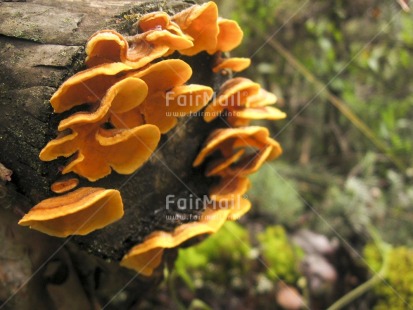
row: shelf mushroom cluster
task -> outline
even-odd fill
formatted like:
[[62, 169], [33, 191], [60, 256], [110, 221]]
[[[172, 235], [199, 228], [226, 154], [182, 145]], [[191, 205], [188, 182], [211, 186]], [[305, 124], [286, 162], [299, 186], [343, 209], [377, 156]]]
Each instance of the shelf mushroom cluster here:
[[[90, 37], [86, 46], [86, 61], [87, 69], [76, 74], [64, 82], [50, 99], [55, 113], [78, 110], [59, 123], [57, 137], [46, 145], [40, 153], [40, 160], [50, 161], [62, 156], [69, 159], [61, 174], [72, 172], [92, 182], [109, 175], [113, 170], [120, 174], [131, 174], [144, 164], [155, 151], [161, 136], [177, 125], [177, 115], [184, 116], [201, 110], [212, 99], [213, 89], [204, 85], [186, 84], [192, 74], [192, 68], [181, 59], [158, 59], [177, 53], [191, 57], [203, 51], [215, 56], [211, 72], [224, 74], [242, 71], [250, 65], [250, 58], [223, 58], [223, 52], [231, 51], [241, 43], [243, 32], [235, 21], [218, 17], [218, 10], [214, 1], [200, 5], [195, 5], [172, 16], [164, 12], [154, 12], [141, 16], [134, 26], [138, 31], [135, 35], [125, 36], [112, 29], [101, 30]], [[204, 121], [210, 122], [219, 117], [228, 123], [228, 128], [213, 131], [193, 163], [194, 167], [205, 167], [206, 176], [215, 177], [217, 181], [209, 190], [210, 201], [197, 221], [183, 224], [171, 232], [157, 231], [149, 235], [142, 243], [134, 246], [124, 257], [120, 264], [149, 277], [161, 263], [164, 249], [176, 247], [195, 236], [214, 233], [228, 220], [235, 220], [247, 212], [251, 207], [250, 201], [243, 197], [250, 186], [248, 175], [257, 171], [264, 162], [278, 157], [282, 151], [279, 143], [270, 138], [269, 132], [265, 127], [249, 126], [250, 120], [261, 119], [275, 120], [284, 118], [285, 114], [278, 109], [268, 106], [275, 103], [276, 97], [248, 79], [238, 77], [230, 79], [222, 85], [217, 95], [204, 111]], [[55, 182], [51, 187], [52, 191], [62, 195], [44, 200], [35, 206], [18, 223], [55, 236], [64, 237], [75, 234], [86, 234], [110, 224], [123, 217], [123, 205], [119, 190], [88, 187], [73, 190], [80, 182], [72, 178]]]
[[[193, 167], [203, 166], [207, 177], [217, 177], [217, 182], [210, 189], [209, 194], [210, 204], [206, 206], [198, 221], [181, 225], [171, 232], [159, 231], [153, 232], [141, 243], [133, 247], [122, 259], [121, 265], [135, 270], [145, 276], [149, 276], [162, 264], [162, 257], [165, 249], [173, 248], [196, 236], [214, 233], [228, 220], [236, 220], [250, 210], [251, 204], [249, 200], [243, 197], [251, 185], [247, 176], [257, 171], [265, 161], [274, 159], [281, 155], [282, 149], [278, 142], [272, 139], [267, 128], [249, 125], [252, 120], [278, 120], [286, 117], [285, 113], [276, 108], [269, 106], [276, 102], [276, 96], [261, 88], [257, 83], [245, 78], [238, 77], [230, 79], [222, 85], [217, 95], [203, 112], [205, 122], [210, 122], [219, 117], [225, 121], [229, 128], [218, 129], [212, 132], [194, 162]], [[218, 19], [218, 42], [217, 47], [206, 50], [210, 53], [218, 52], [218, 57], [212, 71], [224, 74], [229, 70], [237, 72], [242, 71], [250, 65], [250, 60], [246, 58], [222, 58], [219, 51], [231, 50], [235, 45], [231, 45], [231, 39], [236, 36], [239, 26], [233, 21]], [[182, 17], [205, 6], [214, 7], [210, 3], [203, 6], [195, 6], [191, 9], [180, 13]], [[186, 50], [191, 56], [192, 50], [199, 51], [195, 48]], [[214, 45], [211, 39], [204, 44]], [[197, 42], [205, 42], [204, 38], [200, 38]], [[208, 34], [201, 31], [204, 36]]]

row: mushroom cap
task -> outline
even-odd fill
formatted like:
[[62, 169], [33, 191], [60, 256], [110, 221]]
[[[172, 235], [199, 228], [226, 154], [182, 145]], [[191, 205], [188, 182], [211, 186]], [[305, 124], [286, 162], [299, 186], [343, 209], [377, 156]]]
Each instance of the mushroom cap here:
[[177, 123], [177, 117], [181, 117], [189, 115], [198, 111], [206, 105], [212, 96], [213, 92], [212, 88], [206, 86], [193, 84], [191, 85], [184, 85], [178, 86], [167, 92], [158, 92], [148, 97], [141, 110], [147, 123], [157, 125], [162, 133], [165, 133], [172, 129]]
[[217, 45], [212, 49], [208, 50], [208, 54], [213, 54], [218, 51], [228, 52], [239, 46], [243, 38], [243, 32], [242, 30], [236, 21], [222, 18], [218, 18], [218, 26], [219, 30], [217, 40]]
[[178, 35], [171, 32], [167, 30], [152, 30], [147, 33], [145, 37], [146, 41], [154, 45], [164, 45], [168, 47], [168, 49], [172, 51], [190, 48], [193, 46], [193, 42], [187, 36], [183, 35]]
[[100, 126], [106, 121], [113, 119], [119, 114], [125, 113], [135, 108], [141, 104], [147, 95], [148, 89], [147, 84], [141, 79], [131, 76], [119, 81], [109, 88], [101, 103], [95, 112], [78, 112], [60, 122], [59, 130], [71, 129], [59, 137], [49, 142], [40, 153], [40, 159], [46, 161], [53, 160], [60, 156], [68, 157], [78, 152], [71, 162], [64, 168], [63, 173], [74, 172], [93, 181], [110, 174], [112, 168], [120, 174], [130, 174], [140, 167], [149, 157], [156, 147], [160, 139], [160, 132], [156, 126], [147, 124], [138, 126], [131, 129], [104, 129]]
[[196, 158], [193, 164], [194, 168], [198, 166], [209, 156], [214, 152], [219, 151], [225, 155], [229, 155], [232, 154], [233, 150], [237, 148], [246, 146], [253, 147], [261, 147], [270, 144], [277, 145], [276, 141], [269, 138], [269, 132], [267, 128], [258, 126], [247, 126], [249, 127], [233, 128], [227, 128], [214, 130], [207, 139], [205, 145]]
[[127, 49], [126, 53], [121, 54], [121, 61], [126, 64], [134, 68], [141, 68], [148, 64], [152, 61], [165, 55], [171, 48], [163, 43], [165, 42], [156, 42], [154, 41], [150, 42], [147, 40], [147, 36], [157, 30], [147, 32], [143, 33], [133, 36], [129, 44], [129, 48]]
[[260, 85], [245, 78], [240, 77], [236, 78], [233, 78], [227, 81], [222, 85], [220, 89], [217, 97], [206, 107], [204, 114], [204, 119], [206, 122], [210, 122], [220, 115], [221, 112], [225, 109], [234, 109], [237, 107], [243, 106], [247, 103], [247, 98], [254, 95], [258, 93], [260, 89]]
[[160, 256], [163, 254], [163, 249], [168, 248], [173, 248], [178, 246], [184, 242], [196, 236], [214, 233], [219, 230], [226, 220], [230, 213], [230, 209], [215, 209], [207, 208], [202, 214], [199, 221], [187, 223], [180, 226], [171, 232], [159, 231], [151, 233], [145, 240], [144, 242], [135, 246], [125, 255], [120, 264], [125, 267], [132, 269], [145, 276], [149, 276], [152, 275], [154, 269], [158, 267], [161, 262]]
[[62, 173], [74, 172], [84, 177], [93, 182], [110, 174], [112, 168], [117, 172], [121, 174], [131, 174], [144, 164], [149, 158], [156, 148], [160, 139], [160, 131], [155, 125], [146, 124], [129, 129], [114, 129], [106, 130], [101, 128], [96, 132], [94, 137], [86, 136], [79, 144], [79, 155], [76, 161], [66, 166]]
[[161, 11], [157, 11], [155, 12], [151, 12], [144, 15], [140, 17], [138, 23], [138, 27], [144, 32], [152, 30], [161, 28], [162, 29], [166, 29], [170, 22], [170, 16], [165, 12]]
[[244, 70], [249, 67], [251, 63], [251, 58], [246, 58], [235, 57], [231, 58], [221, 58], [218, 62], [213, 68], [212, 70], [214, 73], [218, 73], [222, 70], [230, 70], [235, 72], [239, 72]]
[[278, 109], [273, 107], [260, 107], [258, 108], [248, 108], [240, 110], [235, 112], [235, 116], [239, 118], [252, 119], [261, 119], [278, 120], [283, 119], [286, 117], [286, 113], [285, 113]]
[[76, 190], [67, 194], [47, 199], [42, 201], [31, 209], [19, 222], [19, 225], [26, 226], [50, 235], [60, 237], [66, 237], [70, 235], [84, 235], [96, 230], [104, 227], [120, 219], [123, 215], [123, 205], [119, 191], [110, 189], [84, 187]]
[[68, 157], [73, 154], [75, 155], [62, 171], [63, 174], [74, 172], [92, 182], [104, 177], [111, 173], [111, 167], [117, 172], [121, 174], [131, 174], [146, 162], [156, 148], [160, 139], [160, 132], [157, 126], [147, 124], [129, 129], [105, 129], [101, 128], [97, 125], [91, 125], [79, 126], [78, 131], [67, 135], [49, 142], [40, 153], [40, 159], [45, 161], [52, 160], [60, 156]]
[[130, 174], [135, 171], [147, 161], [158, 145], [160, 138], [160, 132], [158, 127], [150, 124], [146, 124], [127, 130], [121, 130], [117, 129], [111, 130], [106, 130], [100, 129], [96, 135], [96, 139], [106, 152], [105, 157], [112, 168], [117, 172], [121, 174]]
[[172, 21], [178, 24], [182, 31], [193, 39], [193, 47], [179, 50], [182, 55], [192, 56], [202, 51], [212, 50], [216, 48], [218, 40], [218, 34], [219, 30], [217, 21], [218, 19], [218, 10], [217, 5], [211, 1], [201, 5], [194, 5], [187, 9], [176, 14], [172, 17]]
[[176, 23], [171, 21], [170, 17], [167, 13], [158, 11], [159, 12], [154, 12], [143, 15], [139, 20], [138, 25], [140, 29], [144, 32], [149, 32], [145, 39], [149, 42], [156, 44], [163, 44], [168, 45], [171, 51], [176, 50], [185, 49], [189, 48], [193, 46], [192, 38], [184, 34], [180, 28]]
[[101, 30], [95, 33], [90, 37], [88, 41], [85, 49], [87, 56], [85, 62], [88, 67], [92, 67], [106, 63], [121, 62], [121, 55], [126, 53], [128, 48], [128, 44], [126, 40], [122, 35], [117, 32], [113, 30], [105, 29], [106, 30]]
[[264, 89], [261, 88], [258, 93], [247, 98], [247, 101], [245, 105], [248, 108], [254, 108], [261, 107], [274, 104], [277, 100], [277, 98], [274, 94], [269, 92]]
[[[143, 67], [155, 59], [163, 56], [168, 52], [171, 47], [179, 46], [187, 47], [192, 46], [192, 42], [187, 38], [162, 30], [150, 30], [144, 33], [138, 34], [130, 38], [129, 42], [119, 33], [113, 30], [101, 30], [92, 35], [87, 44], [86, 49], [87, 56], [86, 63], [88, 67], [92, 67], [103, 64], [121, 62], [135, 69]], [[171, 46], [167, 44], [172, 44]]]
[[185, 62], [179, 59], [168, 59], [156, 63], [151, 65], [147, 67], [142, 70], [130, 73], [129, 76], [137, 77], [143, 80], [148, 86], [148, 92], [149, 94], [153, 93], [157, 91], [161, 91], [165, 92], [175, 87], [183, 84], [188, 81], [192, 74], [192, 70], [190, 66]]
[[233, 205], [231, 209], [227, 219], [231, 221], [237, 220], [245, 214], [251, 209], [251, 202], [247, 199], [243, 198], [239, 196], [234, 202], [233, 200]]
[[[130, 112], [119, 115], [120, 119], [124, 120], [125, 124], [134, 125], [139, 125], [144, 119], [147, 124], [157, 125], [162, 133], [166, 133], [176, 125], [178, 116], [185, 116], [198, 111], [206, 105], [213, 94], [213, 90], [209, 86], [190, 84], [192, 85], [182, 85], [192, 76], [192, 70], [190, 66], [181, 60], [173, 59], [162, 61], [150, 66], [146, 69], [131, 74], [131, 76], [138, 77], [144, 81], [148, 86], [148, 95], [142, 105]], [[158, 78], [162, 75], [162, 79]]]
[[108, 64], [105, 64], [79, 72], [71, 77], [63, 83], [53, 95], [50, 100], [51, 104], [54, 109], [54, 112], [59, 113], [66, 111], [76, 106], [87, 103], [93, 103], [103, 98], [108, 89], [122, 78], [121, 73], [132, 69], [131, 67], [121, 63], [112, 63]]
[[194, 84], [188, 85], [183, 85], [175, 87], [170, 91], [168, 91], [167, 96], [168, 100], [167, 105], [167, 111], [180, 114], [183, 116], [196, 112], [203, 108], [209, 101], [213, 94], [212, 88], [207, 86]]
[[88, 111], [84, 112], [78, 112], [65, 119], [60, 122], [58, 129], [60, 131], [80, 125], [95, 123], [101, 121], [105, 121], [113, 114], [124, 113], [136, 107], [142, 103], [146, 97], [148, 92], [148, 88], [145, 82], [138, 78], [132, 77], [128, 77], [116, 83], [109, 88], [97, 109], [93, 112]]
[[[282, 150], [278, 142], [270, 138], [268, 129], [263, 127], [254, 126], [248, 127], [220, 129], [214, 131], [208, 138], [205, 145], [196, 158], [193, 164], [195, 167], [201, 165], [207, 157], [217, 153], [220, 159], [210, 162], [207, 167], [207, 176], [215, 175], [222, 176], [232, 175], [244, 176], [256, 172], [265, 161], [273, 159], [281, 155]], [[244, 151], [240, 152], [240, 148], [242, 150], [254, 149], [254, 151], [248, 153]]]
[[251, 120], [260, 120], [264, 119], [271, 120], [278, 120], [286, 118], [286, 113], [285, 113], [278, 109], [273, 107], [263, 106], [265, 107], [249, 108], [241, 109], [237, 111], [233, 111], [233, 113], [227, 117], [227, 121], [231, 126], [235, 127], [244, 126], [248, 125]]
[[68, 157], [77, 151], [77, 146], [75, 142], [78, 136], [78, 132], [66, 131], [59, 134], [58, 137], [48, 142], [46, 146], [40, 151], [39, 158], [43, 161], [51, 161], [61, 156], [64, 157]]
[[75, 188], [79, 183], [79, 179], [75, 178], [71, 178], [69, 179], [65, 179], [54, 182], [51, 186], [51, 190], [55, 193], [59, 194], [67, 192]]

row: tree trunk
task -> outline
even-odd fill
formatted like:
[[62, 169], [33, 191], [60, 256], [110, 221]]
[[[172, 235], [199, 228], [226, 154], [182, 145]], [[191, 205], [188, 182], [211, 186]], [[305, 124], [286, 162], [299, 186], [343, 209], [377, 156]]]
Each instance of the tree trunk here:
[[[50, 97], [64, 80], [78, 71], [84, 69], [84, 46], [89, 36], [98, 30], [110, 28], [128, 35], [130, 21], [122, 16], [122, 12], [144, 13], [160, 10], [173, 14], [190, 5], [179, 1], [153, 1], [145, 3], [138, 1], [68, 1], [35, 0], [26, 2], [0, 2], [0, 162], [13, 171], [12, 182], [0, 187], [5, 194], [0, 196], [0, 226], [3, 230], [0, 237], [2, 256], [7, 257], [8, 253], [5, 245], [21, 247], [18, 251], [28, 262], [16, 267], [8, 261], [0, 269], [2, 284], [8, 267], [25, 270], [24, 275], [8, 288], [11, 297], [20, 286], [27, 288], [25, 282], [33, 271], [43, 274], [54, 257], [64, 257], [58, 259], [70, 270], [79, 268], [77, 281], [90, 288], [86, 290], [86, 299], [93, 304], [96, 297], [101, 304], [107, 294], [99, 300], [98, 286], [112, 293], [135, 274], [114, 264], [86, 255], [75, 248], [73, 244], [101, 258], [117, 262], [134, 245], [141, 242], [150, 233], [156, 230], [170, 230], [182, 223], [169, 220], [180, 216], [165, 217], [185, 212], [197, 214], [201, 210], [179, 210], [176, 205], [165, 208], [166, 195], [186, 198], [206, 195], [209, 182], [203, 175], [202, 170], [192, 168], [192, 163], [208, 133], [217, 126], [216, 122], [207, 124], [197, 117], [181, 118], [177, 127], [162, 137], [160, 144], [151, 159], [133, 175], [112, 174], [94, 183], [81, 179], [80, 186], [112, 188], [120, 190], [124, 204], [125, 214], [120, 221], [85, 236], [78, 236], [62, 240], [42, 235], [24, 228], [17, 227], [18, 217], [11, 211], [27, 212], [33, 205], [46, 198], [53, 196], [49, 186], [60, 177], [60, 167], [66, 163], [64, 159], [45, 163], [37, 157], [45, 144], [57, 136], [57, 125], [64, 115], [53, 114], [49, 101]], [[216, 90], [223, 78], [210, 72], [212, 56], [203, 53], [193, 57], [179, 57], [191, 65], [194, 73], [189, 82], [211, 86]], [[129, 287], [140, 293], [135, 300], [161, 279], [155, 277], [151, 280], [135, 280]], [[96, 270], [113, 271], [111, 283], [102, 284], [101, 280], [96, 280]], [[23, 249], [36, 251], [47, 258], [33, 261]], [[19, 240], [25, 239], [29, 242], [20, 244], [8, 236], [6, 227], [10, 227]], [[80, 266], [72, 262], [86, 259], [86, 264]], [[0, 300], [9, 300], [7, 296], [0, 295]], [[39, 246], [34, 247], [30, 241], [39, 242]], [[50, 242], [50, 247], [40, 246]], [[40, 301], [47, 303], [47, 298]]]

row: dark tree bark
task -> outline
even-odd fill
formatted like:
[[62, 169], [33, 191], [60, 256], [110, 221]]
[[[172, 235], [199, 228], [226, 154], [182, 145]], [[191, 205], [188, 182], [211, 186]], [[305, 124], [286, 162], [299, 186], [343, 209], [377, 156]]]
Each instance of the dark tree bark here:
[[[24, 271], [23, 279], [40, 268], [41, 281], [45, 281], [45, 268], [58, 256], [65, 268], [77, 269], [78, 279], [86, 289], [86, 300], [94, 304], [95, 297], [100, 302], [111, 295], [106, 293], [99, 297], [99, 287], [112, 293], [134, 276], [133, 272], [118, 267], [116, 262], [134, 245], [141, 242], [150, 233], [156, 230], [170, 230], [182, 223], [169, 220], [165, 216], [181, 213], [197, 213], [201, 210], [180, 210], [175, 206], [165, 207], [166, 195], [187, 198], [206, 195], [210, 181], [205, 178], [201, 170], [192, 168], [192, 163], [206, 137], [217, 124], [207, 124], [199, 117], [181, 118], [177, 127], [162, 138], [157, 150], [148, 162], [132, 175], [119, 175], [113, 172], [110, 176], [93, 183], [81, 178], [80, 186], [88, 186], [120, 189], [126, 214], [120, 221], [88, 235], [59, 240], [16, 226], [21, 213], [17, 216], [11, 212], [27, 212], [35, 203], [52, 196], [49, 186], [61, 176], [59, 168], [66, 162], [62, 159], [47, 163], [39, 161], [38, 154], [47, 142], [56, 137], [58, 123], [65, 115], [53, 114], [49, 99], [62, 82], [77, 71], [84, 69], [84, 46], [89, 36], [98, 30], [112, 28], [129, 35], [131, 21], [123, 18], [122, 11], [137, 15], [161, 9], [172, 14], [190, 5], [180, 1], [153, 1], [145, 3], [138, 1], [69, 1], [34, 0], [26, 2], [0, 2], [0, 162], [13, 171], [12, 182], [1, 187], [6, 194], [0, 197], [1, 215], [0, 226], [3, 230], [0, 240], [1, 253], [7, 256], [4, 245], [19, 246], [29, 251], [34, 244], [16, 244], [7, 234], [8, 226], [20, 239], [35, 240], [40, 244], [34, 251], [46, 255], [44, 260], [32, 261], [26, 252], [27, 264], [15, 267]], [[194, 73], [189, 82], [211, 86], [215, 89], [221, 84], [222, 77], [211, 73], [212, 57], [204, 53], [191, 58], [179, 57], [191, 65]], [[136, 291], [140, 290], [135, 300], [160, 280], [160, 276], [149, 280], [139, 279], [128, 286]], [[19, 287], [27, 287], [24, 281], [17, 281], [15, 285], [7, 286], [11, 295]], [[96, 278], [101, 269], [106, 277], [112, 277], [110, 285]], [[94, 255], [93, 257], [77, 250], [78, 247]], [[46, 243], [51, 245], [44, 250], [41, 245]], [[86, 264], [72, 264], [84, 259]], [[9, 297], [0, 295], [0, 301]], [[115, 263], [106, 263], [108, 259]], [[42, 302], [49, 302], [46, 297]], [[42, 292], [49, 296], [50, 292]]]

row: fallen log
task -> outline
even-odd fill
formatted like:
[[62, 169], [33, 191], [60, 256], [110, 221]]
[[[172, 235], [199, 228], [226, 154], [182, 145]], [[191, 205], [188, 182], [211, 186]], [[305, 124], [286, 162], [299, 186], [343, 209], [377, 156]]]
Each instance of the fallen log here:
[[[191, 5], [180, 1], [66, 1], [35, 0], [24, 2], [0, 2], [0, 162], [13, 172], [11, 182], [1, 186], [6, 195], [0, 198], [0, 203], [8, 223], [25, 238], [31, 241], [30, 230], [16, 226], [19, 217], [34, 205], [49, 197], [55, 196], [50, 189], [51, 184], [61, 177], [61, 168], [65, 163], [65, 158], [43, 163], [39, 158], [40, 150], [57, 135], [57, 125], [68, 113], [55, 114], [49, 102], [51, 96], [64, 81], [75, 73], [85, 69], [85, 44], [91, 35], [101, 29], [114, 29], [126, 35], [132, 30], [131, 16], [139, 16], [145, 13], [161, 10], [173, 14]], [[64, 249], [74, 258], [88, 253], [97, 258], [89, 258], [89, 263], [80, 267], [85, 273], [98, 268], [119, 274], [118, 279], [133, 277], [134, 273], [123, 268], [105, 266], [104, 260], [118, 262], [132, 246], [139, 243], [152, 232], [158, 230], [170, 231], [202, 210], [181, 209], [175, 205], [165, 206], [166, 197], [172, 194], [175, 198], [206, 195], [211, 181], [204, 176], [202, 170], [192, 168], [192, 163], [206, 137], [217, 126], [217, 122], [206, 123], [199, 117], [183, 117], [173, 130], [163, 135], [157, 149], [146, 164], [130, 176], [114, 173], [94, 183], [82, 178], [79, 185], [117, 189], [121, 192], [125, 213], [122, 219], [104, 228], [83, 236], [69, 237], [66, 241], [50, 238], [55, 246], [45, 251], [40, 245], [37, 250], [48, 255], [43, 262], [29, 262], [33, 272], [43, 270], [58, 251]], [[192, 57], [179, 57], [192, 66], [193, 74], [190, 83], [207, 85], [217, 90], [225, 77], [211, 72], [213, 57], [204, 52]], [[132, 286], [135, 291], [141, 289], [142, 295], [163, 276], [159, 274], [151, 280], [140, 280]], [[27, 283], [23, 280], [14, 286], [16, 295]], [[9, 296], [0, 296], [2, 300], [16, 299], [13, 294]], [[45, 236], [39, 244], [47, 243], [49, 238]], [[117, 286], [112, 284], [110, 291], [115, 293]], [[94, 286], [99, 287], [99, 280], [94, 279]], [[89, 291], [88, 299], [93, 301], [92, 295]], [[5, 237], [2, 242], [12, 242]], [[77, 247], [87, 252], [78, 252]], [[138, 294], [133, 300], [143, 297]], [[123, 281], [112, 281], [118, 284]]]

